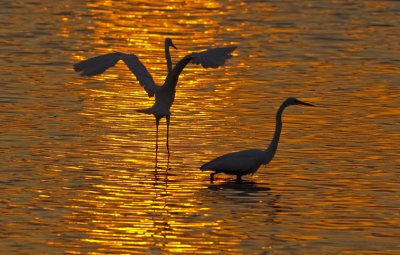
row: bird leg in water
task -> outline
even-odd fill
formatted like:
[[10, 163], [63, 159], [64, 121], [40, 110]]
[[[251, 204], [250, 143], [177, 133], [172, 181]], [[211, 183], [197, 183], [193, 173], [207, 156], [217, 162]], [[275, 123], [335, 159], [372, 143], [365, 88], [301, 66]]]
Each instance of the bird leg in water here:
[[166, 142], [168, 155], [168, 157], [170, 153], [169, 148], [169, 130], [170, 120], [170, 116], [168, 115], [166, 116], [167, 130], [167, 140]]
[[156, 116], [156, 156], [158, 152], [158, 130], [159, 126], [160, 118]]
[[241, 176], [243, 175], [237, 175], [236, 182], [238, 184], [242, 183], [242, 181]]
[[214, 179], [214, 175], [217, 173], [211, 173], [210, 176], [210, 183], [213, 183]]

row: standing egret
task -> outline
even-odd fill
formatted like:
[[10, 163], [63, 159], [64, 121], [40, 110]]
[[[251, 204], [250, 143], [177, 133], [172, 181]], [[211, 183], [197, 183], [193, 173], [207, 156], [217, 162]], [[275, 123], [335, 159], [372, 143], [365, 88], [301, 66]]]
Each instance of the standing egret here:
[[[140, 84], [145, 90], [150, 98], [155, 95], [155, 103], [151, 108], [138, 110], [136, 111], [147, 114], [154, 114], [156, 121], [156, 146], [158, 139], [158, 130], [159, 122], [162, 117], [166, 117], [167, 129], [167, 148], [169, 153], [169, 142], [170, 107], [172, 106], [175, 96], [175, 91], [179, 76], [184, 68], [190, 61], [195, 64], [200, 64], [205, 68], [217, 68], [224, 65], [226, 60], [232, 57], [231, 53], [236, 49], [236, 46], [228, 46], [226, 47], [214, 48], [204, 51], [191, 53], [182, 58], [168, 74], [162, 86], [156, 85], [151, 75], [135, 54], [129, 54], [117, 52], [106, 54], [91, 58], [80, 62], [74, 65], [74, 70], [81, 73], [82, 76], [91, 76], [103, 73], [109, 68], [115, 65], [120, 60], [122, 59], [136, 77]], [[166, 43], [166, 49], [167, 67], [172, 66], [170, 62], [170, 57], [168, 48]]]
[[299, 105], [314, 106], [311, 104], [303, 102], [293, 97], [288, 97], [281, 105], [276, 114], [276, 123], [275, 132], [272, 141], [266, 150], [252, 149], [244, 150], [223, 155], [212, 160], [202, 165], [200, 169], [203, 171], [210, 170], [215, 172], [210, 174], [210, 180], [212, 184], [214, 179], [214, 175], [222, 172], [223, 173], [237, 176], [236, 183], [241, 183], [242, 181], [241, 177], [244, 175], [254, 174], [262, 164], [268, 164], [273, 158], [276, 152], [282, 127], [282, 114], [285, 108], [290, 105]]

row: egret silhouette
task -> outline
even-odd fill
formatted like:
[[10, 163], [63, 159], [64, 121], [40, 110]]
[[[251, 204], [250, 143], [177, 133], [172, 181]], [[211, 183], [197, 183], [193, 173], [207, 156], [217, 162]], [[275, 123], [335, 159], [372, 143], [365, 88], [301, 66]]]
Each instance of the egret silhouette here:
[[[100, 74], [104, 72], [109, 68], [113, 66], [120, 60], [124, 62], [135, 76], [139, 83], [145, 90], [150, 98], [155, 96], [155, 102], [152, 108], [136, 110], [139, 112], [147, 114], [154, 114], [156, 121], [156, 149], [158, 142], [158, 130], [160, 119], [166, 116], [167, 130], [167, 148], [169, 153], [169, 142], [170, 108], [174, 101], [178, 79], [182, 71], [190, 61], [191, 62], [198, 65], [199, 64], [205, 68], [217, 68], [224, 65], [226, 60], [232, 57], [231, 53], [236, 49], [236, 46], [228, 46], [226, 47], [213, 48], [200, 52], [193, 52], [182, 58], [168, 74], [162, 86], [156, 85], [151, 75], [135, 54], [129, 54], [117, 52], [106, 54], [91, 58], [80, 62], [74, 65], [74, 70], [81, 73], [82, 76], [92, 76]], [[168, 45], [172, 44], [172, 40], [166, 39], [166, 56], [168, 69], [172, 68], [172, 64], [170, 60], [169, 47]]]
[[170, 38], [166, 38], [165, 41], [165, 56], [167, 63], [167, 69], [168, 73], [172, 71], [172, 64], [170, 52], [169, 48], [172, 47], [175, 49], [177, 49]]
[[202, 165], [200, 169], [203, 171], [210, 170], [215, 172], [210, 174], [210, 181], [213, 182], [215, 174], [223, 173], [237, 176], [236, 183], [241, 183], [242, 181], [241, 177], [244, 175], [254, 174], [262, 164], [268, 164], [273, 158], [277, 149], [282, 127], [282, 113], [287, 106], [294, 105], [298, 105], [315, 106], [311, 104], [303, 102], [293, 97], [288, 97], [281, 105], [276, 114], [276, 123], [275, 132], [272, 141], [266, 150], [252, 149], [244, 150], [223, 155], [212, 160]]

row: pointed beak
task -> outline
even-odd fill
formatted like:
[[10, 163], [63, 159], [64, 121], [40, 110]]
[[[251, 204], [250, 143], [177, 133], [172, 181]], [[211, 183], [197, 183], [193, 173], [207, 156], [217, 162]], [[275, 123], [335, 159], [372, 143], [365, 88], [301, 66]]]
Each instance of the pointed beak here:
[[172, 42], [172, 40], [170, 46], [171, 46], [175, 49], [177, 49], [177, 48]]
[[297, 100], [296, 103], [299, 104], [309, 106], [314, 106], [314, 105], [309, 103], [303, 102], [299, 100]]

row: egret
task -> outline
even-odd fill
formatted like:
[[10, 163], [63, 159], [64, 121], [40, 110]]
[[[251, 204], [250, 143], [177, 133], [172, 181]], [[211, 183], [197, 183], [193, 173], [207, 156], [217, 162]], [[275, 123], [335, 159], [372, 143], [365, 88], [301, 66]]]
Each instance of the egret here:
[[215, 172], [210, 174], [210, 181], [213, 182], [215, 174], [222, 173], [232, 175], [236, 175], [236, 183], [241, 183], [242, 181], [241, 177], [244, 175], [254, 174], [262, 164], [267, 165], [273, 158], [277, 149], [282, 127], [282, 113], [287, 106], [294, 105], [298, 105], [315, 106], [311, 104], [303, 102], [293, 97], [288, 97], [281, 105], [276, 114], [276, 121], [275, 132], [272, 141], [266, 150], [252, 149], [244, 150], [237, 152], [229, 153], [216, 158], [202, 165], [200, 169], [203, 171], [210, 170]]
[[165, 41], [165, 56], [167, 63], [167, 67], [168, 73], [172, 71], [172, 64], [170, 52], [169, 48], [172, 47], [175, 49], [177, 49], [170, 38], [166, 38]]
[[170, 108], [174, 101], [178, 79], [182, 71], [190, 61], [205, 68], [217, 68], [224, 65], [226, 60], [232, 57], [231, 53], [236, 49], [236, 46], [230, 46], [214, 48], [199, 52], [192, 52], [181, 59], [172, 70], [172, 65], [169, 52], [169, 46], [173, 41], [166, 39], [166, 46], [165, 44], [168, 73], [163, 85], [156, 85], [152, 77], [145, 67], [135, 54], [129, 54], [118, 52], [110, 53], [94, 57], [80, 62], [74, 65], [74, 70], [81, 73], [82, 76], [92, 76], [101, 74], [121, 60], [125, 63], [147, 93], [149, 97], [155, 96], [155, 102], [152, 108], [136, 110], [139, 112], [147, 114], [154, 114], [156, 122], [156, 146], [157, 144], [159, 123], [161, 118], [166, 117], [167, 129], [167, 148], [169, 153], [169, 142]]

